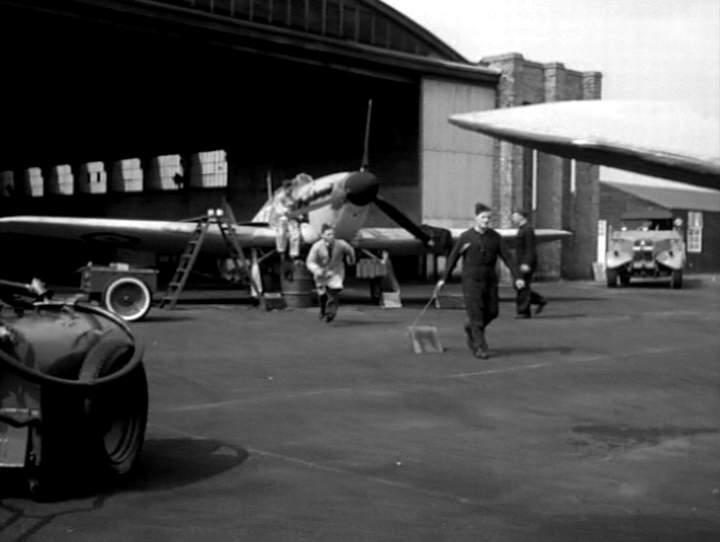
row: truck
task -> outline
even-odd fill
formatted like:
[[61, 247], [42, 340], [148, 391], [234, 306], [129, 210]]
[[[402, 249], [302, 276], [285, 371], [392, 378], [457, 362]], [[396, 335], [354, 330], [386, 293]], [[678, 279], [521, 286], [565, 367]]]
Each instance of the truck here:
[[633, 212], [624, 213], [621, 218], [621, 227], [611, 233], [606, 254], [605, 274], [608, 287], [628, 286], [633, 278], [657, 278], [668, 279], [671, 288], [678, 289], [682, 287], [683, 279], [683, 271], [686, 264], [686, 248], [683, 238], [681, 218], [674, 218], [668, 210]]

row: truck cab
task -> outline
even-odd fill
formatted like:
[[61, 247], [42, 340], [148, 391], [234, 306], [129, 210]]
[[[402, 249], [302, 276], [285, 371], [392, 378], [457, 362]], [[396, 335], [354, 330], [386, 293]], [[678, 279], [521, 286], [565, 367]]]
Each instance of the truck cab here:
[[606, 258], [606, 278], [608, 287], [627, 286], [633, 278], [668, 278], [671, 288], [681, 288], [686, 260], [686, 250], [681, 229], [681, 223], [678, 219], [674, 220], [670, 211], [658, 210], [659, 211], [626, 213], [621, 216], [621, 229], [611, 232]]

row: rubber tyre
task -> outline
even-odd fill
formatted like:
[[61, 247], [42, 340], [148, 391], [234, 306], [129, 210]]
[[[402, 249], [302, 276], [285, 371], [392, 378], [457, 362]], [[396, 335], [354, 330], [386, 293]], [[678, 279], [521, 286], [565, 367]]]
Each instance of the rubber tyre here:
[[151, 307], [152, 299], [151, 293], [147, 285], [142, 281], [134, 277], [121, 277], [111, 282], [105, 289], [102, 296], [103, 304], [106, 308], [128, 322], [136, 321], [145, 317]]
[[623, 270], [618, 273], [620, 284], [622, 286], [628, 286], [630, 283], [630, 274], [627, 270]]
[[[148, 414], [148, 391], [146, 374], [141, 362], [133, 371], [114, 382], [102, 386], [85, 399], [85, 420], [86, 436], [91, 462], [101, 475], [121, 475], [130, 471], [138, 458], [143, 446]], [[106, 337], [90, 350], [82, 366], [79, 379], [86, 382], [114, 373], [127, 364], [133, 353], [133, 345], [119, 331]]]
[[371, 302], [374, 304], [380, 305], [382, 298], [382, 280], [379, 278], [371, 278], [369, 281], [369, 285]]
[[682, 288], [683, 278], [683, 274], [682, 270], [673, 270], [671, 274], [671, 280], [670, 284], [672, 289], [678, 289]]
[[618, 276], [617, 269], [606, 269], [606, 278], [608, 288], [613, 288], [617, 286]]

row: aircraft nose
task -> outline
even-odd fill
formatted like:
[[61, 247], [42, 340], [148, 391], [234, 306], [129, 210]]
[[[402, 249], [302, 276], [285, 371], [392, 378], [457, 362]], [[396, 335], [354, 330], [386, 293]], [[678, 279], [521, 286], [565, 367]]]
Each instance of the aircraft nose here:
[[360, 206], [367, 205], [375, 200], [379, 187], [379, 181], [377, 177], [367, 171], [359, 171], [351, 174], [347, 179], [345, 184], [347, 199], [350, 203]]

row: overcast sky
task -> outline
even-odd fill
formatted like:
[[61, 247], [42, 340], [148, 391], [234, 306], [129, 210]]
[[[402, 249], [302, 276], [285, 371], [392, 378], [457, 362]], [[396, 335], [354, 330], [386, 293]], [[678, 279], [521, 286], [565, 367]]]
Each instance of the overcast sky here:
[[383, 0], [388, 4], [422, 25], [472, 62], [487, 56], [510, 52], [519, 52], [527, 59], [540, 62], [562, 62], [568, 69], [602, 72], [602, 95], [604, 99], [649, 99], [687, 102], [703, 113], [720, 119], [720, 0], [400, 0]]

